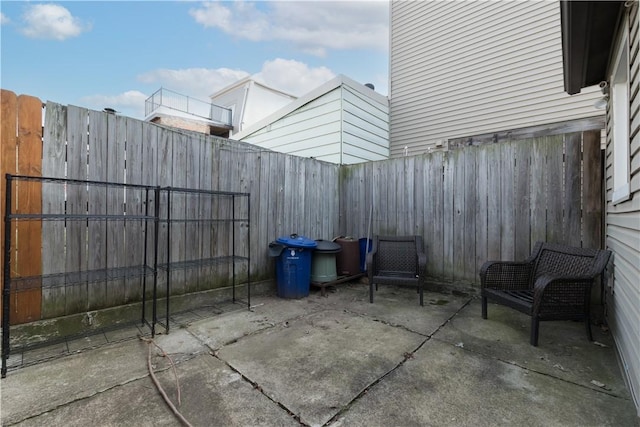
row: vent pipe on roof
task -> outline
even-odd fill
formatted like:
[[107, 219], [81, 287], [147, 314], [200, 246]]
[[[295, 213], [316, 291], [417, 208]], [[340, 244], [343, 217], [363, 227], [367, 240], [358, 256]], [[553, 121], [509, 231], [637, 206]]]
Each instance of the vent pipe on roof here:
[[365, 86], [371, 89], [371, 90], [375, 90], [375, 86], [371, 83], [367, 83], [363, 86]]

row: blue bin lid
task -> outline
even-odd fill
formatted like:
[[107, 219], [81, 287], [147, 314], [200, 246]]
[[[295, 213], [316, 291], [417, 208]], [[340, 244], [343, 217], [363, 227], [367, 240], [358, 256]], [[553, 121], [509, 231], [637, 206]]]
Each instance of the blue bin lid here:
[[301, 248], [314, 248], [317, 246], [317, 242], [315, 240], [308, 238], [304, 236], [300, 236], [296, 234], [292, 234], [289, 236], [284, 236], [276, 238], [276, 242], [288, 247]]

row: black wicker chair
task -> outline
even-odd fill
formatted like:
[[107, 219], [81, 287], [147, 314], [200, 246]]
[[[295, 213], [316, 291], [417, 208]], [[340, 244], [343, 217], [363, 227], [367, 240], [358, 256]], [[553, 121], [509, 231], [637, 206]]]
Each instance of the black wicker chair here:
[[487, 319], [487, 303], [488, 299], [515, 309], [531, 316], [531, 328], [530, 343], [534, 346], [538, 346], [539, 322], [545, 320], [585, 320], [588, 339], [592, 341], [590, 322], [590, 306], [591, 286], [596, 278], [602, 273], [608, 262], [611, 252], [606, 250], [579, 248], [555, 244], [538, 242], [529, 258], [523, 262], [510, 262], [490, 261], [485, 263], [480, 270], [482, 307], [482, 318]]
[[417, 286], [420, 299], [420, 305], [423, 306], [423, 293], [426, 265], [426, 257], [421, 236], [374, 236], [372, 250], [367, 255], [367, 270], [370, 288], [370, 302], [373, 303], [374, 284], [377, 291], [379, 284], [409, 285]]

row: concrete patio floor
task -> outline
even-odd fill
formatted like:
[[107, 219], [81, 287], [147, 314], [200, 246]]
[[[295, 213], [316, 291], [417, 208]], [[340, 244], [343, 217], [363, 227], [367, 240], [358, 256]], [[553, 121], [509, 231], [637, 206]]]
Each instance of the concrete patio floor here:
[[[505, 307], [489, 305], [489, 320], [481, 320], [478, 296], [426, 292], [424, 308], [419, 306], [417, 293], [409, 289], [381, 286], [372, 305], [368, 300], [368, 286], [355, 283], [340, 286], [325, 298], [318, 291], [301, 300], [286, 300], [270, 296], [252, 297], [253, 310], [237, 305], [235, 310], [212, 310], [184, 315], [168, 335], [157, 335], [154, 342], [175, 360], [181, 395], [180, 413], [194, 426], [448, 426], [637, 426], [638, 418], [618, 367], [611, 336], [594, 326], [594, 342], [588, 342], [582, 322], [542, 322], [539, 347], [529, 346], [529, 318]], [[98, 345], [88, 339], [83, 350], [79, 342], [69, 354], [39, 363], [22, 363], [30, 357], [26, 352], [1, 383], [1, 425], [38, 426], [168, 426], [181, 425], [155, 388], [147, 369], [148, 344], [136, 338], [138, 330], [119, 331], [121, 340], [108, 340]], [[158, 348], [152, 347], [151, 360], [158, 379], [173, 402], [178, 402], [174, 370]]]

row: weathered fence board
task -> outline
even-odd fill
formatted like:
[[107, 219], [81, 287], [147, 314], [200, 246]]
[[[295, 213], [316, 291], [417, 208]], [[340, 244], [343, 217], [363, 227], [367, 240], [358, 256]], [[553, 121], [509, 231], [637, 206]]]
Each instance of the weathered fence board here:
[[531, 148], [529, 144], [519, 143], [514, 144], [514, 191], [517, 198], [515, 205], [514, 219], [515, 223], [514, 232], [514, 260], [523, 260], [530, 254], [532, 247], [530, 236], [531, 227], [530, 222], [530, 205], [531, 201], [530, 188], [530, 160]]
[[[431, 192], [430, 203], [432, 204], [431, 209], [432, 216], [431, 221], [431, 231], [433, 238], [425, 242], [430, 249], [427, 254], [429, 264], [431, 258], [435, 259], [432, 264], [433, 270], [427, 269], [428, 272], [434, 272], [429, 274], [433, 274], [437, 277], [445, 277], [444, 262], [445, 253], [443, 249], [445, 236], [444, 223], [444, 212], [443, 208], [445, 193], [443, 175], [445, 159], [444, 153], [436, 153], [428, 157], [427, 169], [429, 172], [429, 177], [426, 183], [430, 188]], [[371, 234], [377, 234], [375, 228]]]
[[[106, 121], [102, 120], [100, 112], [89, 111], [89, 116], [88, 173], [88, 179], [95, 181], [107, 181], [107, 130]], [[87, 270], [95, 270], [106, 269], [107, 252], [106, 248], [107, 230], [107, 221], [89, 221], [88, 226], [88, 235], [89, 255], [87, 261]], [[105, 307], [108, 283], [105, 279], [89, 284], [88, 295], [88, 309], [91, 310]], [[106, 201], [106, 188], [90, 186], [88, 190], [88, 215], [95, 215], [102, 214], [107, 210]]]
[[[199, 204], [201, 203], [201, 194], [189, 194], [186, 196], [185, 211], [184, 215], [187, 220], [185, 224], [185, 259], [191, 261], [200, 259], [199, 248], [200, 250], [200, 228], [201, 224], [197, 221], [198, 219]], [[188, 139], [185, 143], [186, 176], [184, 187], [191, 189], [199, 189], [200, 181], [200, 169], [201, 148], [202, 144], [199, 137]], [[197, 263], [190, 267], [185, 269], [185, 293], [197, 292], [199, 288], [199, 267]], [[207, 227], [211, 224], [203, 224]]]
[[[501, 209], [502, 205], [501, 183], [500, 168], [502, 159], [501, 156], [502, 146], [496, 145], [490, 145], [485, 148], [487, 151], [487, 162], [486, 166], [488, 170], [486, 191], [487, 203], [487, 258], [493, 260], [501, 259], [501, 246], [502, 248], [501, 233], [502, 221], [503, 213]], [[453, 189], [450, 191], [458, 191]]]
[[468, 152], [465, 158], [465, 175], [464, 179], [465, 183], [463, 186], [464, 190], [464, 209], [463, 213], [464, 221], [464, 237], [465, 243], [463, 247], [464, 252], [462, 269], [464, 272], [463, 280], [471, 282], [475, 281], [477, 273], [476, 268], [476, 247], [475, 243], [476, 231], [476, 225], [475, 218], [477, 214], [476, 207], [476, 189], [475, 185], [477, 178], [477, 173], [476, 158], [477, 150], [473, 150]]
[[564, 221], [564, 234], [563, 239], [568, 245], [580, 246], [581, 226], [581, 165], [582, 133], [574, 133], [565, 135], [566, 164], [564, 182], [565, 180], [565, 193], [563, 210], [565, 214]]
[[589, 247], [600, 247], [603, 243], [603, 218], [602, 214], [603, 198], [603, 193], [602, 184], [603, 178], [602, 155], [600, 147], [600, 137], [598, 132], [590, 132], [583, 135], [583, 189], [582, 194], [584, 214], [583, 219], [582, 241], [584, 246]]
[[[109, 114], [102, 117], [106, 119], [108, 139], [106, 143], [107, 147], [107, 182], [124, 183], [126, 135], [126, 118]], [[126, 266], [127, 261], [125, 252], [126, 244], [125, 230], [121, 221], [107, 221], [107, 268], [114, 269]], [[125, 211], [125, 190], [120, 187], [112, 187], [107, 189], [107, 215], [123, 215]], [[125, 278], [118, 278], [110, 281], [107, 287], [107, 292], [105, 304], [112, 306], [123, 304], [125, 300]]]
[[476, 215], [476, 220], [475, 224], [476, 228], [476, 254], [474, 267], [488, 259], [488, 204], [486, 188], [487, 189], [489, 167], [487, 161], [487, 150], [477, 150], [476, 156], [477, 172], [477, 180], [475, 185], [476, 197], [476, 203], [475, 207]]
[[[125, 146], [125, 175], [124, 182], [130, 184], [142, 184], [143, 172], [144, 165], [142, 155], [143, 145], [147, 142], [143, 140], [142, 121], [126, 119]], [[125, 246], [123, 250], [127, 267], [136, 267], [144, 265], [143, 254], [143, 242], [141, 238], [144, 222], [143, 220], [126, 220], [125, 225]], [[144, 214], [145, 195], [143, 190], [127, 188], [125, 196], [125, 208], [127, 216], [139, 216]], [[141, 300], [141, 278], [130, 276], [125, 278], [124, 287], [124, 303]]]
[[[412, 205], [417, 224], [421, 224], [427, 255], [427, 274], [435, 280], [470, 283], [477, 283], [479, 267], [488, 259], [521, 260], [528, 256], [536, 240], [561, 242], [571, 233], [571, 245], [599, 247], [601, 237], [602, 203], [594, 201], [603, 194], [586, 186], [602, 182], [599, 159], [598, 132], [584, 133], [584, 139], [592, 138], [591, 154], [578, 148], [567, 146], [562, 135], [535, 139], [467, 147], [445, 153], [426, 154], [410, 162], [402, 162], [403, 167], [414, 169], [412, 174], [398, 170], [398, 159], [374, 163], [374, 189], [364, 185], [357, 190], [376, 194], [373, 219], [373, 234], [385, 234], [392, 223], [388, 219]], [[348, 196], [357, 192], [352, 189], [340, 188], [344, 198], [341, 202], [342, 215], [349, 215], [352, 204]], [[344, 166], [343, 176], [354, 176], [369, 166], [361, 164]], [[365, 220], [361, 224], [351, 223], [354, 230], [340, 230], [345, 233], [358, 235], [366, 230]], [[401, 189], [415, 185], [413, 201], [407, 202]], [[593, 212], [587, 220], [589, 213], [581, 209], [581, 204], [588, 203]], [[410, 234], [411, 229], [398, 224], [397, 231]], [[577, 173], [582, 174], [582, 179], [569, 179]], [[342, 185], [353, 185], [353, 181], [345, 180]], [[413, 217], [406, 213], [398, 219]]]
[[546, 175], [547, 172], [546, 167], [546, 138], [539, 138], [532, 141], [531, 165], [530, 176], [530, 188], [531, 202], [530, 206], [531, 218], [531, 242], [546, 241], [546, 212], [547, 194], [548, 190], [546, 187], [547, 182]]
[[[87, 146], [88, 142], [87, 125], [87, 110], [79, 107], [69, 106], [67, 112], [67, 178], [79, 180], [87, 180]], [[87, 229], [85, 221], [73, 220], [66, 223], [66, 243], [65, 271], [70, 272], [74, 271], [81, 272], [87, 270]], [[66, 283], [66, 291], [65, 310], [66, 314], [76, 313], [86, 311], [88, 306], [87, 293], [88, 284], [77, 281], [70, 281]], [[66, 213], [73, 215], [85, 215], [88, 201], [87, 188], [82, 185], [68, 185], [66, 189]]]
[[516, 198], [514, 185], [515, 181], [514, 148], [514, 143], [508, 143], [500, 147], [500, 152], [501, 160], [498, 169], [500, 177], [500, 259], [513, 259], [515, 250], [515, 206], [520, 203]]
[[[43, 137], [43, 149], [42, 176], [58, 178], [64, 177], [66, 155], [67, 107], [48, 102], [45, 111], [45, 131]], [[42, 244], [42, 272], [45, 276], [64, 272], [65, 258], [65, 224], [59, 221], [44, 221], [42, 231], [43, 235]], [[64, 286], [47, 286], [43, 288], [42, 317], [48, 318], [65, 315], [65, 308], [66, 290]], [[44, 214], [59, 214], [65, 211], [65, 194], [58, 184], [43, 182], [43, 188], [42, 201]]]
[[[151, 182], [147, 183], [150, 185], [154, 184], [161, 187], [168, 187], [173, 185], [172, 179], [173, 177], [173, 132], [166, 128], [160, 127], [158, 131], [157, 164], [157, 175], [155, 183]], [[159, 225], [158, 236], [158, 241], [162, 242], [158, 247], [158, 264], [166, 264], [168, 260], [170, 244], [169, 235], [169, 224], [165, 221], [161, 221]], [[166, 296], [168, 274], [166, 269], [158, 271], [157, 282], [157, 289], [158, 295], [162, 297]], [[160, 196], [161, 215], [164, 219], [167, 215], [168, 197], [168, 192], [162, 192]]]
[[[201, 165], [198, 188], [204, 190], [213, 190], [213, 185], [212, 183], [213, 157], [212, 145], [203, 136], [199, 141], [201, 153]], [[200, 259], [213, 259], [212, 248], [212, 237], [211, 233], [213, 228], [210, 223], [199, 231], [200, 235], [199, 255]], [[210, 278], [213, 272], [212, 267], [210, 263], [204, 263], [200, 265], [198, 273], [198, 289], [203, 290], [211, 287]], [[198, 218], [212, 218], [213, 212], [213, 201], [211, 197], [202, 197], [198, 206]]]
[[[187, 194], [180, 192], [174, 192], [172, 196], [170, 211], [171, 220], [176, 222], [171, 223], [170, 228], [170, 263], [180, 263], [186, 261], [186, 224], [184, 220], [186, 216]], [[172, 165], [173, 181], [172, 186], [178, 188], [185, 188], [187, 184], [187, 179], [188, 169], [186, 148], [187, 148], [188, 139], [186, 135], [182, 133], [175, 133], [173, 137], [173, 161]], [[185, 269], [177, 268], [170, 271], [171, 287], [172, 294], [184, 294], [186, 289], [185, 284]]]
[[452, 178], [453, 181], [452, 186], [460, 191], [453, 191], [452, 222], [452, 226], [453, 238], [451, 247], [452, 251], [451, 255], [453, 264], [452, 273], [453, 280], [457, 281], [464, 280], [465, 274], [465, 245], [469, 242], [465, 242], [466, 232], [466, 217], [465, 213], [467, 209], [465, 205], [466, 200], [465, 195], [467, 191], [466, 168], [467, 164], [466, 157], [462, 151], [452, 151], [450, 158], [458, 166], [454, 168]]
[[557, 242], [562, 240], [563, 236], [563, 200], [565, 195], [563, 177], [564, 177], [563, 168], [563, 141], [562, 136], [548, 138], [547, 165], [545, 174], [547, 179], [547, 189], [546, 218], [547, 224], [546, 241]]
[[[601, 239], [601, 172], [599, 138], [584, 135], [582, 145], [573, 137], [552, 137], [467, 147], [454, 150], [355, 165], [340, 166], [263, 150], [209, 136], [170, 129], [111, 114], [48, 103], [46, 111], [42, 169], [44, 176], [77, 178], [165, 187], [188, 187], [196, 189], [247, 192], [251, 194], [251, 229], [241, 224], [214, 223], [210, 228], [195, 220], [206, 218], [230, 218], [235, 207], [237, 215], [247, 206], [174, 192], [169, 215], [189, 221], [173, 222], [169, 240], [167, 222], [160, 223], [159, 238], [159, 262], [174, 262], [189, 261], [229, 255], [233, 244], [241, 255], [247, 250], [245, 237], [249, 232], [252, 275], [259, 279], [273, 276], [273, 260], [266, 255], [269, 241], [292, 232], [326, 240], [342, 234], [358, 238], [376, 234], [420, 234], [426, 243], [428, 275], [434, 280], [476, 283], [479, 265], [489, 258], [523, 259], [537, 240], [561, 240], [571, 238], [571, 243], [597, 247]], [[68, 269], [82, 270], [113, 269], [150, 262], [142, 258], [145, 221], [127, 221], [126, 227], [116, 221], [69, 224], [53, 221], [42, 224], [42, 274], [63, 273]], [[46, 181], [42, 187], [42, 211], [50, 213], [95, 213], [101, 210], [110, 215], [142, 215], [148, 207], [145, 190], [69, 188], [66, 193]], [[141, 298], [139, 277], [63, 287], [43, 287], [42, 318], [117, 305]], [[172, 269], [172, 294], [197, 291], [228, 285], [232, 269], [229, 264], [218, 266], [203, 264], [193, 269]], [[160, 271], [157, 288], [162, 295], [167, 276]], [[237, 275], [243, 281], [247, 265], [238, 265]], [[4, 143], [2, 164], [8, 163]], [[8, 127], [3, 119], [3, 136]], [[160, 201], [166, 210], [167, 200]]]

